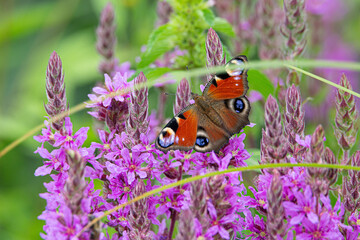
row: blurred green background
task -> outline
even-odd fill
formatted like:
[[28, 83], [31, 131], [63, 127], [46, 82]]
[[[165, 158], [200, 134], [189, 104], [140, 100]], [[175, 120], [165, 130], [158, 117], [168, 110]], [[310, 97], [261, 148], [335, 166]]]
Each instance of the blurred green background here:
[[[44, 121], [45, 111], [42, 105], [47, 101], [45, 91], [45, 77], [48, 59], [53, 51], [57, 52], [62, 59], [65, 78], [67, 98], [70, 108], [87, 100], [87, 95], [91, 90], [95, 83], [103, 78], [97, 68], [100, 58], [95, 48], [96, 40], [96, 30], [101, 11], [108, 1], [98, 0], [73, 0], [51, 1], [36, 0], [24, 1], [1, 0], [0, 6], [0, 150]], [[40, 144], [30, 138], [0, 159], [0, 239], [40, 239], [39, 234], [42, 230], [43, 221], [37, 219], [45, 207], [46, 202], [39, 197], [39, 193], [46, 192], [42, 182], [49, 182], [49, 177], [34, 177], [34, 170], [42, 164], [42, 159], [33, 153]], [[156, 17], [156, 1], [140, 0], [121, 0], [112, 2], [115, 9], [118, 42], [116, 51], [116, 55], [121, 62], [128, 61], [135, 64], [135, 58], [140, 55], [141, 46], [146, 44], [149, 35], [154, 28]], [[74, 124], [74, 132], [82, 126], [92, 126], [92, 119], [84, 110], [71, 116]], [[86, 146], [96, 139], [94, 133], [91, 128]]]

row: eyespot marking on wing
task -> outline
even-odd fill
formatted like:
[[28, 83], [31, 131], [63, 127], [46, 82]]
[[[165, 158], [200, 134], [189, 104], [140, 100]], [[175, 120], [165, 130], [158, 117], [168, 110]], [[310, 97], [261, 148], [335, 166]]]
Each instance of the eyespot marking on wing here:
[[[169, 127], [165, 127], [160, 134], [158, 138], [158, 143], [161, 147], [166, 148], [174, 144], [175, 138], [175, 134], [174, 130]], [[178, 139], [177, 140], [178, 142]]]
[[233, 104], [234, 104], [233, 106], [236, 112], [239, 113], [240, 113], [244, 110], [245, 106], [244, 102], [240, 99], [238, 98], [239, 99], [235, 99]]
[[201, 136], [200, 136], [196, 138], [196, 145], [198, 145], [200, 147], [204, 147], [208, 145], [209, 143], [209, 139], [205, 137]]
[[199, 125], [198, 130], [195, 143], [197, 149], [202, 149], [209, 145], [209, 137], [205, 131], [205, 130], [201, 125], [200, 127]]

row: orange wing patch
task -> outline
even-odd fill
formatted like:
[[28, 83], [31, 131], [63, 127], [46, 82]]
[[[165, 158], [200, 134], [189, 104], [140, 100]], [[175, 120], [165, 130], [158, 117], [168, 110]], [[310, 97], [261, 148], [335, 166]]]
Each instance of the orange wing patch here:
[[193, 109], [191, 109], [181, 114], [186, 118], [184, 119], [177, 117], [178, 123], [178, 128], [175, 134], [174, 145], [178, 145], [186, 147], [190, 147], [194, 146], [196, 139], [197, 133], [198, 117], [196, 113], [195, 113]]
[[206, 94], [210, 97], [219, 100], [236, 98], [245, 95], [245, 94], [247, 90], [248, 89], [246, 80], [243, 75], [239, 75], [241, 76], [232, 76], [228, 78], [224, 79], [220, 79], [220, 78], [215, 79], [217, 87], [213, 84], [211, 84]]

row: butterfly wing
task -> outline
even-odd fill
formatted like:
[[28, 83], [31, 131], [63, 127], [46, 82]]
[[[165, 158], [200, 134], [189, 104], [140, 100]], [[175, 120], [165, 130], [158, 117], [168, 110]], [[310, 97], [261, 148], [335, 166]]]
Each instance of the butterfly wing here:
[[226, 72], [217, 74], [207, 83], [203, 92], [203, 96], [218, 100], [223, 99], [231, 99], [243, 96], [245, 95], [248, 89], [247, 72], [245, 66], [247, 62], [246, 56], [237, 56], [229, 61], [225, 66]]
[[169, 122], [162, 130], [156, 140], [155, 147], [160, 150], [166, 153], [167, 151], [175, 149], [184, 150], [190, 150], [194, 147], [196, 140], [199, 117], [196, 110], [196, 106], [193, 104], [188, 106], [182, 110], [173, 118]]
[[248, 117], [251, 109], [250, 104], [247, 98], [244, 96], [238, 98], [214, 101], [213, 106], [214, 109], [219, 115], [222, 119], [224, 128], [231, 136], [240, 132], [245, 126], [251, 124]]
[[244, 127], [250, 123], [248, 118], [250, 110], [250, 104], [247, 98], [244, 95], [243, 97], [223, 100], [214, 100], [210, 102], [211, 108], [208, 109], [208, 113], [199, 118], [199, 122], [194, 149], [200, 152], [208, 152], [213, 150], [217, 153], [228, 141], [231, 136], [240, 132]]
[[[238, 56], [229, 61], [226, 65], [226, 73], [217, 74], [209, 81], [204, 90], [202, 98], [209, 106], [207, 109], [206, 117], [201, 118], [199, 122], [204, 121], [205, 123], [203, 127], [198, 129], [198, 139], [200, 134], [206, 138], [205, 142], [208, 142], [208, 146], [200, 148], [195, 144], [195, 150], [200, 151], [209, 151], [213, 150], [217, 153], [225, 143], [226, 144], [231, 136], [240, 132], [244, 127], [250, 123], [248, 116], [251, 108], [248, 100], [245, 96], [248, 89], [247, 74], [245, 67], [248, 59], [244, 56]], [[202, 105], [207, 105], [204, 102]]]
[[156, 140], [155, 147], [164, 152], [175, 149], [184, 150], [189, 150], [194, 149], [200, 152], [219, 151], [223, 145], [227, 143], [232, 135], [240, 132], [240, 130], [250, 123], [248, 117], [250, 110], [250, 104], [245, 95], [248, 89], [247, 79], [247, 75], [245, 67], [247, 60], [245, 56], [238, 56], [229, 61], [226, 65], [226, 73], [217, 74], [209, 81], [204, 90], [202, 96], [194, 97], [195, 103], [185, 108], [171, 120], [160, 133]]

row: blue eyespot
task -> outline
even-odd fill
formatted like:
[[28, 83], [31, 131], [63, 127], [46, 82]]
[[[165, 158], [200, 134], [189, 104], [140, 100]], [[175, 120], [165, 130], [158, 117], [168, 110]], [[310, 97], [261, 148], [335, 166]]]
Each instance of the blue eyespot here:
[[234, 108], [237, 113], [239, 113], [243, 111], [245, 106], [244, 102], [240, 99], [236, 99], [234, 102]]
[[175, 136], [176, 135], [172, 132], [168, 132], [171, 130], [169, 128], [165, 128], [160, 134], [157, 141], [158, 141], [158, 143], [161, 147], [166, 148], [174, 144]]
[[203, 147], [209, 144], [209, 140], [205, 137], [202, 136], [198, 137], [196, 139], [196, 145], [201, 146], [199, 147]]

